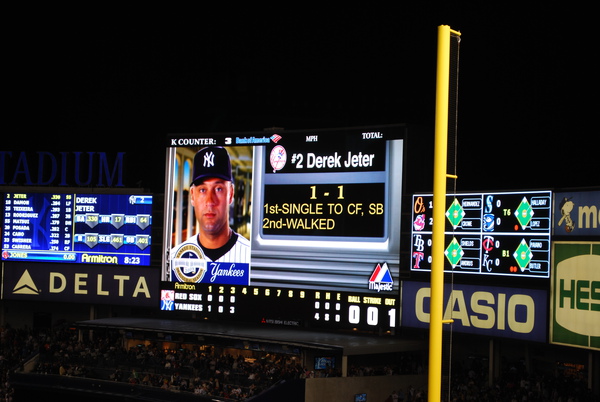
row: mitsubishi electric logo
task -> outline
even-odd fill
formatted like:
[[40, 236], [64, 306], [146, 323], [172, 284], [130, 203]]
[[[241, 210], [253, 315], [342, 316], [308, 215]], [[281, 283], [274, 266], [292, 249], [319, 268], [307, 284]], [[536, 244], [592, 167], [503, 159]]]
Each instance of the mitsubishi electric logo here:
[[369, 280], [369, 290], [377, 290], [377, 292], [384, 291], [393, 291], [393, 280], [390, 273], [386, 262], [382, 265], [378, 263], [373, 272]]
[[23, 274], [15, 286], [13, 290], [13, 294], [39, 295], [41, 291], [37, 287], [34, 282], [31, 276], [26, 269]]

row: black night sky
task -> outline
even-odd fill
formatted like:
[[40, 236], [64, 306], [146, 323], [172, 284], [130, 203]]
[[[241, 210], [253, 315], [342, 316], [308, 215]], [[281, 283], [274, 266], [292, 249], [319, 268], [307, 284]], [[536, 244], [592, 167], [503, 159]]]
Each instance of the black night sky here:
[[[167, 11], [159, 9], [99, 10], [22, 10], [6, 16], [5, 55], [6, 115], [1, 151], [123, 151], [136, 154], [142, 183], [160, 192], [166, 135], [172, 133], [259, 131], [269, 127], [300, 129], [405, 123], [423, 124], [432, 137], [425, 147], [409, 151], [428, 160], [433, 153], [437, 36], [438, 26], [447, 25], [461, 33], [458, 108], [458, 191], [591, 187], [600, 185], [596, 117], [598, 80], [594, 53], [587, 50], [592, 45], [591, 26], [582, 20], [588, 12], [547, 6], [511, 7], [504, 2], [482, 6], [396, 6], [388, 8], [374, 6], [298, 8], [241, 9], [236, 6]], [[411, 174], [418, 174], [420, 168], [413, 166]]]

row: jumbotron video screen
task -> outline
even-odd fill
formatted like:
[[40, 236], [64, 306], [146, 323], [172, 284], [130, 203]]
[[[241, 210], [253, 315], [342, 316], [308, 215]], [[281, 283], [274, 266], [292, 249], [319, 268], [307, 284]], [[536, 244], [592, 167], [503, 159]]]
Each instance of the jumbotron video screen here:
[[391, 329], [397, 325], [400, 263], [400, 235], [406, 126], [401, 125], [289, 131], [185, 135], [168, 136], [165, 200], [165, 240], [160, 309], [167, 311], [190, 311], [196, 315], [295, 326], [323, 326]]

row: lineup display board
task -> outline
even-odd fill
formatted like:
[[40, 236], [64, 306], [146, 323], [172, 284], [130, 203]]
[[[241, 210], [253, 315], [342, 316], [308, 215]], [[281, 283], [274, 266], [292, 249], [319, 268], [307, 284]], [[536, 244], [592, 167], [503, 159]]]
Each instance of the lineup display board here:
[[4, 222], [2, 242], [2, 261], [34, 261], [67, 263], [146, 266], [150, 264], [151, 227], [152, 221], [152, 196], [135, 194], [100, 194], [21, 192], [13, 192], [4, 194]]
[[[445, 271], [458, 273], [548, 278], [550, 273], [550, 247], [552, 200], [552, 194], [549, 190], [538, 192], [510, 192], [446, 195], [445, 246]], [[411, 260], [411, 271], [430, 271], [433, 222], [433, 194], [418, 194], [413, 196]]]
[[[405, 125], [367, 127], [287, 131], [269, 134], [259, 133], [209, 134], [193, 136], [169, 136], [167, 151], [167, 187], [165, 191], [165, 239], [171, 239], [171, 244], [165, 244], [161, 310], [190, 311], [232, 319], [285, 324], [297, 322], [301, 325], [347, 327], [394, 328], [398, 311], [400, 259], [400, 226], [402, 195]], [[235, 195], [229, 209], [228, 222], [235, 234], [242, 236], [250, 249], [249, 260], [222, 257], [200, 242], [204, 237], [199, 201], [202, 180], [192, 187], [193, 177], [202, 174], [200, 163], [221, 174], [219, 152], [204, 148], [223, 147], [230, 156]]]

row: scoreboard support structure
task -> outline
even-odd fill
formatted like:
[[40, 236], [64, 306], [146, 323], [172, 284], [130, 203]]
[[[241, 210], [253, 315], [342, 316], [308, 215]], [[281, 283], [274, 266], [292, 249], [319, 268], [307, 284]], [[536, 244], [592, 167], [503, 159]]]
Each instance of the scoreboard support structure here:
[[447, 167], [447, 152], [448, 126], [449, 120], [448, 109], [450, 90], [450, 43], [451, 33], [459, 37], [460, 33], [451, 30], [449, 26], [442, 25], [438, 27], [438, 56], [436, 83], [435, 143], [434, 164], [434, 203], [433, 220], [434, 218], [431, 281], [430, 333], [429, 362], [428, 401], [439, 401], [441, 397], [442, 336], [443, 316], [444, 262], [444, 209], [446, 193]]

